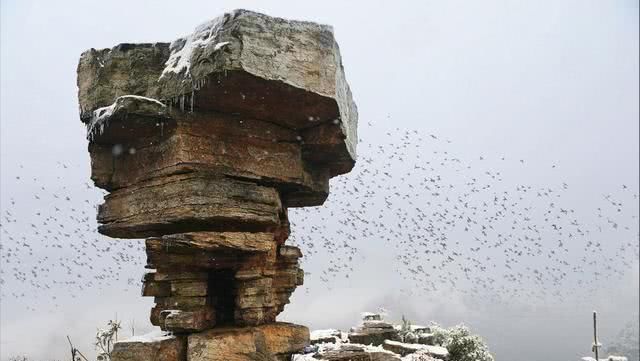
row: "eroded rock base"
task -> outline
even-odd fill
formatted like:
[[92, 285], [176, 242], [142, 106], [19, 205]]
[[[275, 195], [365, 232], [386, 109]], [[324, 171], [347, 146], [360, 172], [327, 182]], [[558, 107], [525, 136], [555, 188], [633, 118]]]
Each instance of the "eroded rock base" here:
[[273, 323], [252, 327], [219, 327], [206, 331], [185, 336], [140, 337], [115, 343], [111, 361], [283, 361], [291, 359], [291, 355], [302, 351], [305, 346], [309, 345], [309, 331], [307, 327], [288, 323]]

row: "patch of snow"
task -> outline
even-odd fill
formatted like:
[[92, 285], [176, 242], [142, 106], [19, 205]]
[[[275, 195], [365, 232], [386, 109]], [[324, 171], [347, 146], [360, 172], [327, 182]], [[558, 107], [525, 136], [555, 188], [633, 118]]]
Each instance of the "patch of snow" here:
[[146, 334], [138, 336], [134, 336], [128, 339], [122, 340], [117, 341], [117, 343], [134, 343], [132, 342], [148, 343], [166, 340], [173, 338], [174, 336], [165, 332], [161, 330], [155, 330]]
[[341, 332], [340, 330], [332, 329], [327, 329], [323, 330], [315, 330], [310, 333], [310, 339], [313, 340], [335, 337], [341, 339]]
[[117, 98], [111, 105], [99, 108], [93, 111], [91, 119], [87, 124], [88, 138], [91, 139], [96, 135], [102, 134], [109, 118], [112, 116], [119, 103], [126, 99], [135, 99], [155, 103], [163, 107], [167, 106], [156, 99], [135, 95], [124, 95]]
[[292, 355], [292, 361], [314, 361], [319, 360], [315, 358], [310, 354], [303, 354], [305, 355], [295, 354], [297, 355]]
[[[173, 41], [170, 46], [171, 52], [169, 59], [165, 63], [165, 67], [160, 77], [161, 80], [166, 74], [171, 73], [180, 74], [184, 69], [185, 73], [185, 77], [190, 77], [191, 56], [195, 49], [207, 46], [212, 40], [216, 38], [217, 33], [224, 23], [225, 16], [223, 15], [204, 23], [198, 26], [193, 33], [185, 37]], [[213, 49], [216, 51], [231, 43], [229, 42], [216, 43]]]
[[216, 51], [220, 49], [225, 46], [230, 44], [230, 42], [226, 41], [228, 42], [224, 42], [218, 43], [214, 46], [214, 51]]

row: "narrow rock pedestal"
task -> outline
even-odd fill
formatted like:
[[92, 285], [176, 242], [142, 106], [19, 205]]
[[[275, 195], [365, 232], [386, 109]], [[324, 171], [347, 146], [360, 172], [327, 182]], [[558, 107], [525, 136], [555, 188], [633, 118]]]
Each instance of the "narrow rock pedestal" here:
[[303, 283], [299, 248], [285, 244], [290, 232], [287, 208], [323, 205], [329, 193], [329, 178], [351, 171], [355, 163], [357, 111], [344, 75], [339, 52], [331, 27], [308, 22], [290, 21], [238, 9], [197, 27], [193, 33], [170, 43], [122, 44], [110, 49], [83, 52], [77, 69], [81, 119], [87, 126], [93, 183], [109, 192], [98, 210], [99, 233], [116, 238], [145, 238], [148, 271], [143, 278], [142, 296], [154, 297], [155, 305], [150, 314], [150, 322], [168, 333], [159, 337], [135, 338], [115, 344], [112, 361], [285, 360], [309, 344], [308, 328], [276, 321], [296, 287]]

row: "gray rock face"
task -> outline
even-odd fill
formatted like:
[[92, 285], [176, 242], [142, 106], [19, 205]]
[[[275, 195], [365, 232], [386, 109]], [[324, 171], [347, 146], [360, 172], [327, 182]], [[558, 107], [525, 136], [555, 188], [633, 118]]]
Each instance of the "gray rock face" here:
[[326, 163], [332, 176], [348, 172], [355, 163], [357, 136], [357, 110], [345, 79], [339, 49], [330, 26], [308, 22], [284, 20], [245, 10], [235, 10], [197, 27], [193, 33], [170, 43], [140, 44], [121, 44], [111, 49], [91, 50], [83, 53], [78, 68], [78, 81], [81, 119], [91, 123], [96, 109], [110, 106], [120, 96], [129, 94], [153, 98], [183, 110], [214, 111], [267, 121], [298, 131], [305, 144], [303, 151], [310, 154], [309, 158]]
[[279, 195], [273, 188], [258, 186], [254, 183], [237, 181], [221, 177], [208, 177], [204, 174], [186, 173], [139, 183], [133, 186], [117, 190], [106, 196], [104, 204], [98, 209], [99, 232], [112, 237], [137, 238], [173, 233], [177, 233], [182, 230], [214, 230], [225, 224], [228, 229], [243, 227], [253, 230], [262, 230], [278, 226], [280, 222], [281, 205]]

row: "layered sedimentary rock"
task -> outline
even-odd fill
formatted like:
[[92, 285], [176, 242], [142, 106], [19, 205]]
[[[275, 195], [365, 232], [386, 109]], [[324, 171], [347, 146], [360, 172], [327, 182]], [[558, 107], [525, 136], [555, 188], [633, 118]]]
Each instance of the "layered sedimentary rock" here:
[[[266, 360], [285, 358], [309, 343], [308, 330], [302, 326], [273, 323], [304, 276], [298, 260], [303, 256], [298, 248], [285, 244], [289, 235], [288, 208], [322, 205], [329, 193], [329, 178], [351, 171], [355, 161], [357, 111], [344, 75], [339, 51], [331, 27], [308, 22], [290, 21], [239, 9], [198, 26], [192, 34], [169, 43], [122, 44], [110, 49], [92, 49], [82, 54], [77, 70], [81, 120], [87, 125], [92, 181], [108, 192], [98, 210], [99, 232], [114, 238], [146, 238], [147, 272], [143, 277], [142, 296], [154, 297], [155, 305], [149, 317], [153, 325], [182, 336], [160, 344], [118, 343], [115, 360], [126, 360], [136, 350], [150, 354], [163, 347], [185, 347], [167, 360], [252, 359], [239, 349], [245, 347]], [[238, 344], [223, 352], [229, 337]]]
[[240, 328], [217, 328], [189, 336], [187, 353], [189, 361], [245, 361], [264, 360], [287, 361], [291, 359], [291, 355], [309, 344], [309, 332], [307, 327], [283, 323], [272, 323], [260, 326]]

